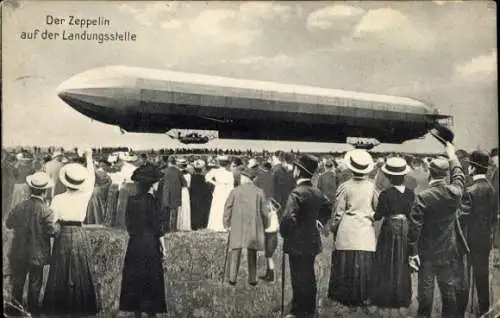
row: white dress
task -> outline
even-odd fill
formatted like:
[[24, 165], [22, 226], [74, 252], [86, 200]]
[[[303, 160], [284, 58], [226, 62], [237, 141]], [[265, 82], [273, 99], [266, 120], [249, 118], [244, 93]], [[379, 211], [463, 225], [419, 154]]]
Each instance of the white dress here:
[[230, 193], [234, 186], [234, 178], [232, 172], [228, 171], [224, 168], [219, 168], [211, 170], [207, 173], [206, 178], [207, 182], [212, 182], [215, 186], [213, 193], [213, 197], [211, 206], [207, 228], [209, 230], [222, 232], [225, 231], [223, 224], [223, 217], [225, 204], [228, 197]]
[[181, 205], [177, 220], [177, 229], [180, 231], [191, 231], [191, 218], [190, 197], [189, 190], [191, 179], [191, 175], [188, 173], [186, 173], [183, 175], [187, 183], [187, 187], [182, 187], [181, 194]]

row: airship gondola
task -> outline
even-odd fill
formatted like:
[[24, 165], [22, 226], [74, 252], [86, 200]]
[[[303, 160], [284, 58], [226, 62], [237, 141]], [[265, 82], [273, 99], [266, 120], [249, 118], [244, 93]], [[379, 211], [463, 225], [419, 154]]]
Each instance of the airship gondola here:
[[58, 90], [58, 96], [71, 107], [88, 117], [107, 124], [115, 125], [128, 132], [165, 133], [172, 129], [216, 130], [220, 139], [245, 139], [325, 142], [345, 142], [348, 137], [374, 138], [383, 143], [399, 143], [424, 136], [430, 130], [441, 125], [440, 121], [451, 117], [439, 114], [436, 109], [419, 100], [410, 98], [286, 84], [169, 71], [122, 66], [109, 66], [94, 69], [78, 74], [61, 84]]

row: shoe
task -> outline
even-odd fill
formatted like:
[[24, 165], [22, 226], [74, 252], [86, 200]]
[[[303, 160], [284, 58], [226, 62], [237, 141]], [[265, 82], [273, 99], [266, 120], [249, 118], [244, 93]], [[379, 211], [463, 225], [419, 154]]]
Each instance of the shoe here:
[[229, 284], [233, 286], [237, 285], [236, 284], [236, 282], [230, 281], [229, 280]]
[[274, 270], [271, 270], [269, 269], [267, 270], [265, 275], [259, 276], [260, 279], [270, 282], [274, 281]]
[[257, 281], [252, 281], [248, 283], [252, 286], [256, 286], [257, 285]]

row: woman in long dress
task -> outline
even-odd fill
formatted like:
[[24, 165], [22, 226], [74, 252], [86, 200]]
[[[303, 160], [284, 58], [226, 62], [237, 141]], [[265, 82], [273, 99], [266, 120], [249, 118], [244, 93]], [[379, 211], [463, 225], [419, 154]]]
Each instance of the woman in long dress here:
[[94, 190], [90, 201], [88, 207], [87, 212], [87, 216], [85, 220], [85, 224], [101, 224], [105, 223], [106, 215], [106, 201], [109, 189], [111, 183], [111, 179], [104, 169], [106, 162], [102, 160], [99, 163], [99, 167], [96, 172], [96, 178]]
[[50, 315], [68, 315], [72, 316], [85, 315], [96, 315], [99, 311], [99, 306], [97, 294], [95, 287], [93, 274], [91, 270], [91, 249], [86, 232], [82, 227], [82, 223], [86, 217], [87, 207], [94, 188], [95, 175], [92, 157], [92, 150], [88, 149], [86, 153], [86, 168], [78, 163], [73, 163], [63, 166], [60, 171], [60, 180], [66, 186], [67, 191], [54, 197], [51, 206], [61, 226], [59, 234], [54, 241], [51, 264], [43, 303], [43, 312]]
[[184, 159], [180, 159], [178, 163], [184, 177], [186, 181], [186, 186], [183, 186], [181, 190], [181, 205], [177, 221], [177, 229], [180, 231], [191, 231], [191, 210], [190, 195], [189, 190], [191, 182], [191, 175], [187, 169], [187, 163]]
[[134, 173], [131, 179], [136, 183], [137, 195], [130, 197], [127, 205], [126, 218], [126, 224], [129, 235], [129, 240], [123, 267], [119, 310], [135, 313], [135, 317], [141, 317], [142, 312], [147, 313], [149, 317], [155, 317], [157, 313], [163, 313], [167, 312], [165, 292], [164, 273], [162, 263], [162, 254], [160, 250], [160, 238], [163, 234], [163, 227], [162, 212], [158, 200], [152, 194], [152, 185], [160, 180], [162, 174], [159, 169], [151, 165], [139, 167]]
[[234, 186], [234, 179], [233, 174], [229, 169], [229, 159], [225, 156], [219, 157], [220, 168], [209, 171], [205, 177], [207, 182], [214, 184], [213, 198], [212, 201], [207, 229], [214, 231], [222, 232], [226, 232], [223, 223], [224, 206], [229, 195]]
[[193, 230], [203, 229], [207, 227], [209, 214], [212, 198], [212, 189], [210, 188], [211, 184], [207, 183], [203, 171], [205, 164], [203, 160], [196, 160], [194, 163], [194, 173], [192, 176], [190, 184], [191, 220], [191, 225]]
[[407, 219], [410, 213], [415, 197], [414, 192], [404, 186], [404, 179], [409, 170], [405, 160], [401, 158], [390, 158], [381, 169], [393, 185], [380, 193], [374, 219], [378, 221], [384, 218], [377, 244], [372, 275], [373, 279], [372, 304], [380, 308], [394, 309], [407, 308], [411, 302], [411, 281], [407, 243], [409, 227]]
[[359, 149], [355, 149], [346, 154], [344, 161], [353, 174], [352, 178], [341, 185], [337, 190], [334, 216], [332, 222], [332, 230], [335, 235], [335, 249], [332, 254], [332, 266], [328, 294], [329, 298], [340, 302], [348, 306], [362, 308], [368, 304], [370, 288], [370, 279], [372, 272], [372, 265], [376, 244], [373, 216], [377, 198], [374, 182], [367, 176], [373, 169], [373, 159], [367, 151]]

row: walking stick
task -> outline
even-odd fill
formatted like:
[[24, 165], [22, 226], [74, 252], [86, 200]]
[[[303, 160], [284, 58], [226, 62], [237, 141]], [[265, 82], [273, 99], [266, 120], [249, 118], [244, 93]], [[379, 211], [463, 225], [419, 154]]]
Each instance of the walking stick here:
[[282, 255], [282, 261], [281, 285], [281, 317], [283, 318], [285, 314], [284, 313], [285, 308], [284, 307], [284, 294], [286, 274], [285, 271], [286, 273], [285, 253], [283, 248]]
[[230, 236], [230, 231], [228, 231], [228, 234], [226, 247], [225, 258], [224, 267], [223, 271], [222, 282], [224, 282], [226, 274], [227, 264], [229, 250]]

